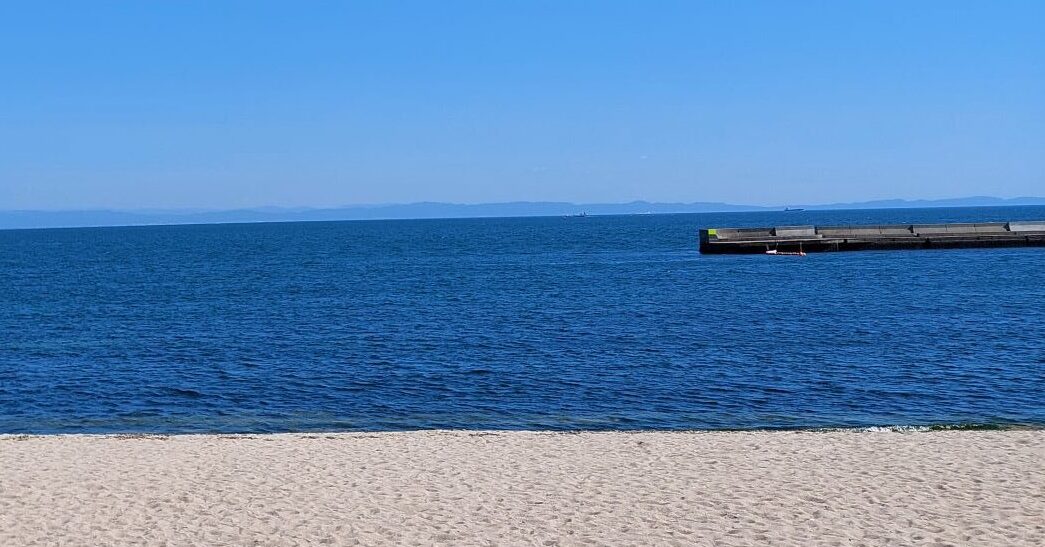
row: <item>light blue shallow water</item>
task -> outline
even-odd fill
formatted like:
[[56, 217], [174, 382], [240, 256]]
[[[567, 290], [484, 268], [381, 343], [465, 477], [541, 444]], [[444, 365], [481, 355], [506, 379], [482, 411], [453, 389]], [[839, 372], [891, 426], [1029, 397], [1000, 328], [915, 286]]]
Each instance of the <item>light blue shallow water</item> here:
[[1045, 424], [1045, 248], [835, 253], [795, 257], [698, 255], [696, 229], [707, 226], [1016, 220], [1045, 218], [1045, 207], [1010, 208], [307, 223], [0, 231], [0, 432], [236, 432], [439, 428], [612, 429], [771, 428], [951, 424]]

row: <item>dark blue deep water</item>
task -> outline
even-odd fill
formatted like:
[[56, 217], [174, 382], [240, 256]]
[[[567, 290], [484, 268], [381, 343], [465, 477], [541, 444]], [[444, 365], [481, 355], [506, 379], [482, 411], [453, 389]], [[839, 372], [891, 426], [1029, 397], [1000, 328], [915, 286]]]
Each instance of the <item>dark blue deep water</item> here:
[[942, 424], [1045, 425], [1045, 248], [836, 253], [796, 257], [698, 255], [697, 231], [701, 226], [966, 221], [1045, 219], [1045, 207], [1006, 208], [262, 224], [0, 231], [0, 432], [228, 432], [442, 428], [608, 429], [775, 428]]

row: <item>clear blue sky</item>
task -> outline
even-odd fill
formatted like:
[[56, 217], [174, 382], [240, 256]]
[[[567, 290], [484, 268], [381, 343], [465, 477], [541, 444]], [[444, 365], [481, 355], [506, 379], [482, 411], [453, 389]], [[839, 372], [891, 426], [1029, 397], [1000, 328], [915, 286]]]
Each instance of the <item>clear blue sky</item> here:
[[621, 201], [724, 201], [759, 205], [891, 198], [1045, 195], [1045, 2], [1039, 1], [787, 1], [377, 1], [365, 2], [5, 2], [0, 5], [0, 209], [159, 208], [339, 205], [433, 200], [472, 203], [516, 200]]

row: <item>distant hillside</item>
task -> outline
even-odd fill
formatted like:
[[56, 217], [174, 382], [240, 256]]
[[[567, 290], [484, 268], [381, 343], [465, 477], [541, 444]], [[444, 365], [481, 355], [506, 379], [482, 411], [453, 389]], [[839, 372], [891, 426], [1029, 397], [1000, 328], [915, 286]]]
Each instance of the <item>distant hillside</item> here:
[[1045, 197], [1032, 197], [1002, 198], [983, 196], [974, 197], [958, 198], [931, 200], [906, 200], [898, 199], [843, 203], [838, 203], [823, 205], [808, 205], [803, 208], [820, 210], [857, 209], [921, 208], [942, 207], [976, 207], [1045, 205]]
[[[769, 211], [783, 209], [785, 206], [756, 206], [709, 202], [677, 203], [660, 203], [636, 201], [631, 203], [578, 204], [564, 202], [517, 202], [482, 204], [460, 204], [429, 202], [406, 204], [355, 206], [322, 209], [269, 207], [252, 209], [216, 211], [144, 210], [130, 211], [92, 210], [78, 211], [0, 211], [0, 229], [101, 226], [311, 221], [390, 219], [510, 217], [573, 215], [582, 212], [592, 215]], [[990, 197], [970, 197], [938, 200], [891, 200], [813, 205], [789, 205], [812, 210], [945, 207], [1045, 205], [1045, 198], [1026, 197], [1006, 199]]]

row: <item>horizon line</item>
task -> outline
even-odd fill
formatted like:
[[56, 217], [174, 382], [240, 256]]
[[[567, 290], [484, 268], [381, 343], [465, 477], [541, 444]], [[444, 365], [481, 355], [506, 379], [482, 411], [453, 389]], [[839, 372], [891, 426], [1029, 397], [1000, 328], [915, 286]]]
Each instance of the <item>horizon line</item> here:
[[777, 204], [755, 204], [724, 201], [653, 201], [642, 199], [599, 202], [591, 201], [545, 200], [520, 200], [477, 202], [440, 201], [432, 200], [332, 205], [261, 205], [214, 207], [123, 207], [101, 206], [81, 208], [10, 208], [0, 209], [0, 214], [15, 213], [41, 213], [46, 214], [79, 213], [183, 214], [200, 214], [242, 212], [279, 213], [360, 209], [375, 209], [400, 207], [439, 206], [464, 207], [490, 207], [515, 205], [580, 206], [604, 207], [642, 205], [665, 206], [710, 206], [739, 207], [747, 210], [721, 210], [721, 212], [749, 212], [754, 209], [771, 211], [790, 208], [844, 209], [851, 206], [888, 204], [939, 207], [949, 207], [948, 203], [980, 200], [1003, 203], [1007, 202], [1032, 201], [1045, 203], [1045, 196], [1026, 196], [1003, 197], [984, 195], [969, 196], [944, 198], [884, 198], [853, 201], [841, 201], [822, 203], [810, 203], [792, 202]]
[[889, 199], [861, 202], [814, 205], [770, 206], [741, 205], [718, 202], [698, 202], [682, 203], [635, 201], [622, 203], [508, 202], [473, 204], [437, 202], [320, 208], [291, 208], [267, 207], [211, 210], [159, 209], [117, 210], [110, 209], [42, 211], [38, 210], [0, 210], [0, 230], [16, 230], [148, 226], [187, 226], [194, 225], [411, 220], [522, 218], [577, 216], [618, 216], [684, 214], [763, 213], [791, 211], [824, 211], [1045, 206], [1045, 197], [998, 198], [987, 196], [926, 200]]

